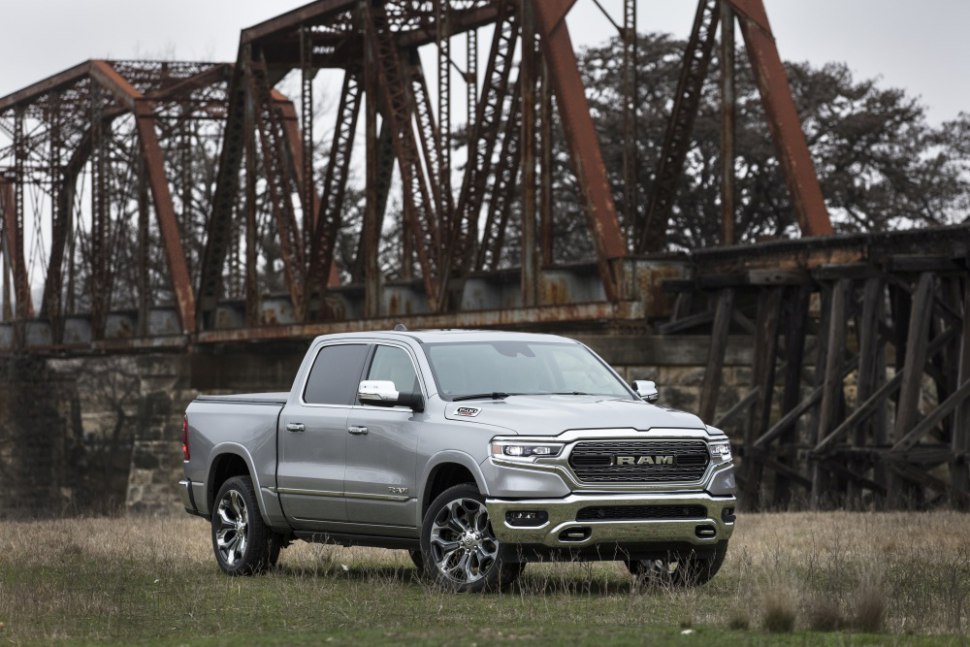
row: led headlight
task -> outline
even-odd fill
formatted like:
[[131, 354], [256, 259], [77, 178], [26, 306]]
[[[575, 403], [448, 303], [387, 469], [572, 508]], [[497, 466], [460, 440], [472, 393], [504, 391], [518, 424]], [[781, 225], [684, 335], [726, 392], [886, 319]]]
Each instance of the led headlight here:
[[732, 458], [731, 446], [729, 441], [716, 441], [709, 443], [709, 451], [710, 455], [715, 461], [724, 462], [730, 461]]
[[559, 455], [563, 448], [563, 443], [536, 443], [516, 442], [512, 440], [492, 440], [490, 447], [490, 453], [493, 457], [506, 459], [531, 461], [536, 458], [553, 457]]

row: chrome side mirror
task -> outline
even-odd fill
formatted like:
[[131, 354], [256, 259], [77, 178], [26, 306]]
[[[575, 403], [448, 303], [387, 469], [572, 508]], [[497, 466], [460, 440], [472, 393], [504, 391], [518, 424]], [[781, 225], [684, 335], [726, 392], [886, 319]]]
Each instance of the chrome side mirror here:
[[645, 380], [636, 380], [633, 384], [634, 389], [642, 399], [648, 402], [656, 402], [659, 398], [659, 394], [655, 381]]
[[406, 406], [417, 412], [424, 412], [424, 401], [421, 393], [401, 393], [397, 391], [394, 382], [385, 380], [366, 380], [359, 383], [358, 396], [362, 403], [374, 406], [392, 407], [397, 406]]
[[399, 393], [396, 389], [394, 382], [381, 380], [366, 380], [359, 383], [358, 395], [361, 401], [368, 404], [385, 404], [398, 401]]

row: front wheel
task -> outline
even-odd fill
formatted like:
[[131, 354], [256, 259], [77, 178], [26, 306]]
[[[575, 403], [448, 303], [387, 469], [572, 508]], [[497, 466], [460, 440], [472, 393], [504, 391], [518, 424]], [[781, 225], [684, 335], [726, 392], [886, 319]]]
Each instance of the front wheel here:
[[251, 480], [248, 476], [237, 476], [229, 479], [222, 485], [216, 497], [211, 519], [213, 549], [220, 568], [228, 575], [249, 575], [261, 573], [276, 564], [282, 543], [262, 519]]
[[713, 578], [720, 569], [726, 556], [727, 541], [722, 541], [711, 554], [700, 554], [693, 551], [669, 552], [662, 557], [651, 559], [626, 561], [626, 566], [639, 582], [650, 585], [665, 586], [690, 587], [703, 585]]
[[430, 505], [423, 521], [421, 536], [421, 553], [426, 575], [442, 587], [457, 592], [475, 592], [501, 589], [511, 584], [523, 569], [521, 564], [508, 562], [504, 558], [504, 548], [494, 536], [484, 498], [473, 484], [462, 484], [450, 488], [439, 495]]

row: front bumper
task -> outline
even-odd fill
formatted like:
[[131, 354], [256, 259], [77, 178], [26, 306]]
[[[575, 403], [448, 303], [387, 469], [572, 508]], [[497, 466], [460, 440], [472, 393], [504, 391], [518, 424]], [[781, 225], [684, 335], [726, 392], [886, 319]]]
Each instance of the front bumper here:
[[[551, 548], [580, 549], [596, 545], [687, 544], [699, 547], [714, 546], [729, 539], [733, 532], [736, 498], [732, 496], [712, 496], [706, 493], [668, 494], [651, 494], [601, 495], [575, 494], [559, 499], [508, 500], [495, 498], [487, 499], [486, 503], [493, 531], [498, 540], [515, 545], [543, 545]], [[589, 507], [607, 508], [621, 506], [703, 506], [707, 516], [688, 518], [660, 518], [620, 520], [577, 520], [577, 515], [582, 508]], [[507, 513], [545, 511], [549, 519], [540, 526], [510, 525]]]

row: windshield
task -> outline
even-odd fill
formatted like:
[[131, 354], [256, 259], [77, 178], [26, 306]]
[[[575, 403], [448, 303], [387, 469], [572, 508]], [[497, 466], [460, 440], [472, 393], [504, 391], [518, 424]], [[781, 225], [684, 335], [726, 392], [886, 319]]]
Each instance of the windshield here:
[[574, 343], [497, 341], [490, 342], [448, 343], [430, 344], [426, 346], [429, 360], [442, 398], [449, 400], [475, 395], [486, 397], [501, 397], [505, 395], [541, 394], [600, 395], [629, 399], [633, 399], [632, 393], [605, 364], [583, 346]]

